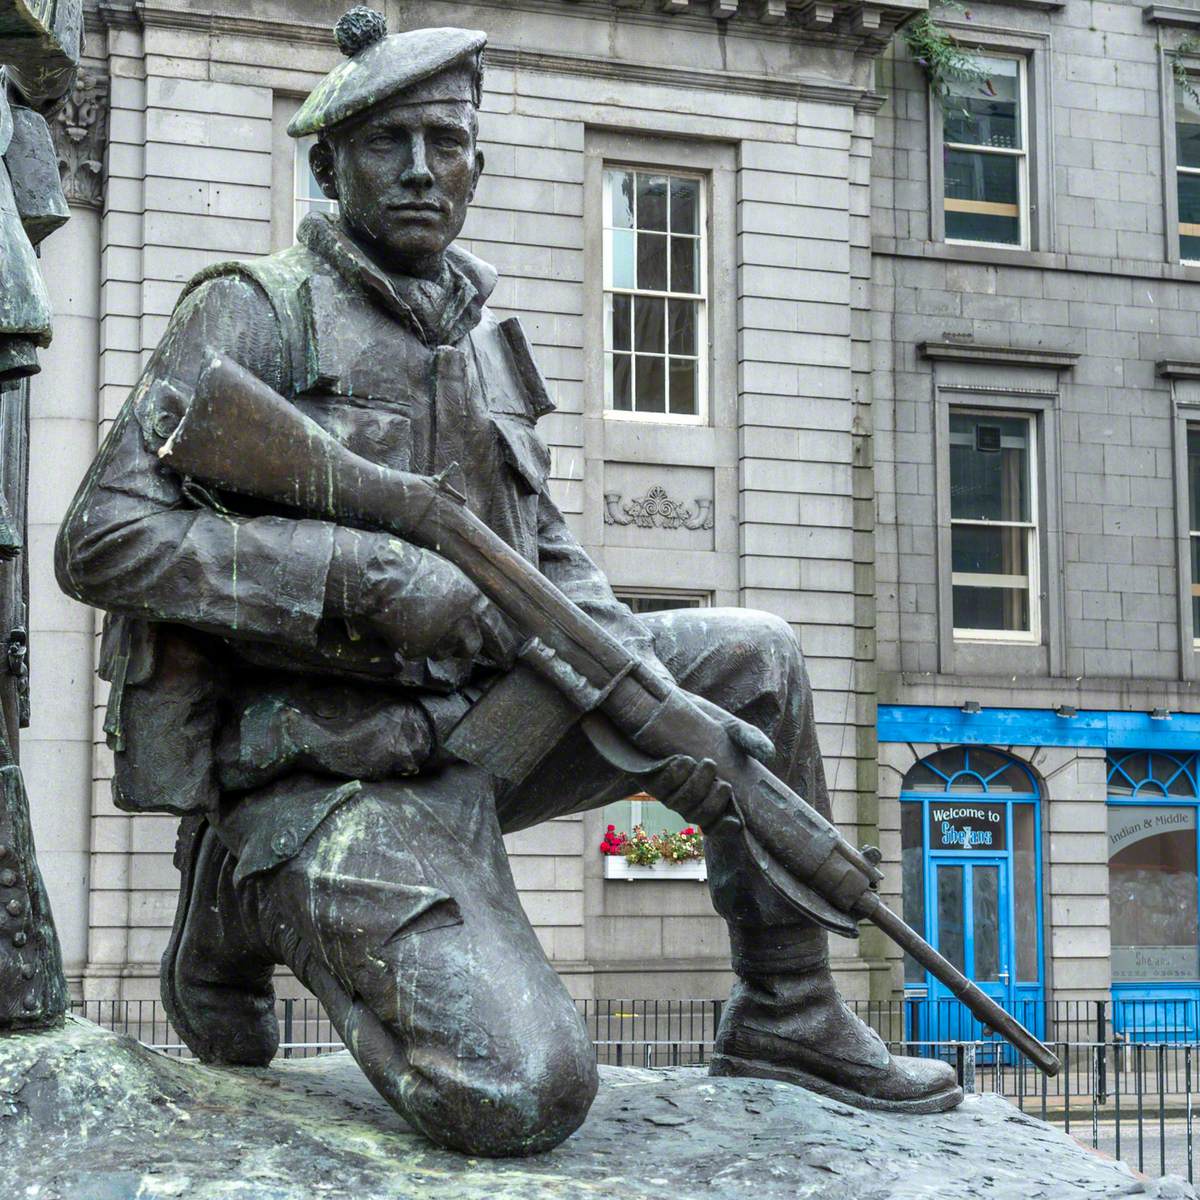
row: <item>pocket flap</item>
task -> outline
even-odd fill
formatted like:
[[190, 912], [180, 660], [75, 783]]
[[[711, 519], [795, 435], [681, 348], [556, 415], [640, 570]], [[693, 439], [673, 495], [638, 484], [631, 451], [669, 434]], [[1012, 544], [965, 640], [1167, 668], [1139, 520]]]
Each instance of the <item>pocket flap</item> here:
[[491, 417], [492, 424], [498, 434], [504, 457], [533, 493], [541, 492], [544, 488], [550, 467], [550, 452], [527, 419], [511, 414], [492, 412]]

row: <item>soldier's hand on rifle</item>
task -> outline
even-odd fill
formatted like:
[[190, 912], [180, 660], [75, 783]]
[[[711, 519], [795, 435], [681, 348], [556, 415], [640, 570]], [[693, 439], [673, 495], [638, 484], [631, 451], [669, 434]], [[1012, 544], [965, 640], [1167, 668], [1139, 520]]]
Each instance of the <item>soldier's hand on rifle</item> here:
[[[647, 790], [666, 806], [712, 833], [716, 824], [723, 819], [733, 819], [730, 806], [732, 795], [731, 786], [717, 778], [716, 764], [711, 758], [698, 759], [680, 754], [669, 759], [647, 783]], [[744, 753], [770, 766], [775, 756], [775, 748], [771, 741], [762, 731], [697, 695], [689, 694], [690, 700], [723, 725], [730, 738]]]
[[339, 528], [335, 537], [335, 548], [326, 588], [326, 614], [361, 621], [405, 658], [470, 659], [482, 655], [498, 666], [510, 666], [518, 644], [504, 617], [455, 565], [438, 555], [392, 537]]

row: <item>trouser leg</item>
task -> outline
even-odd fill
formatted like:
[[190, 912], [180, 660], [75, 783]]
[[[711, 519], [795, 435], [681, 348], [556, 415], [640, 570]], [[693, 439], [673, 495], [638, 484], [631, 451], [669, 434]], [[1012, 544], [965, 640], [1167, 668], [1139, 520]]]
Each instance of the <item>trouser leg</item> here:
[[548, 962], [521, 908], [495, 817], [490, 779], [470, 767], [459, 766], [407, 783], [372, 784], [326, 817], [291, 860], [240, 883], [240, 905], [258, 921], [264, 938], [324, 1004], [343, 1039], [377, 1089], [410, 1123], [435, 1142], [474, 1155], [517, 1155], [546, 1150], [561, 1142], [582, 1123], [598, 1086], [593, 1049], [573, 1002]]
[[[843, 1005], [830, 974], [827, 932], [803, 917], [776, 892], [752, 861], [743, 839], [737, 831], [706, 837], [709, 884], [715, 909], [728, 921], [736, 982], [717, 1034], [714, 1073], [773, 1077], [799, 1083], [861, 1106], [915, 1112], [941, 1111], [962, 1098], [948, 1065], [935, 1061], [892, 1058], [879, 1038]], [[657, 655], [684, 689], [704, 697], [766, 733], [775, 747], [772, 771], [827, 818], [831, 813], [814, 721], [811, 690], [797, 639], [789, 626], [778, 618], [745, 610], [680, 610], [648, 617]], [[505, 828], [522, 827], [548, 815], [591, 808], [639, 789], [638, 781], [615, 772], [577, 735], [560, 747], [526, 784], [499, 799]]]

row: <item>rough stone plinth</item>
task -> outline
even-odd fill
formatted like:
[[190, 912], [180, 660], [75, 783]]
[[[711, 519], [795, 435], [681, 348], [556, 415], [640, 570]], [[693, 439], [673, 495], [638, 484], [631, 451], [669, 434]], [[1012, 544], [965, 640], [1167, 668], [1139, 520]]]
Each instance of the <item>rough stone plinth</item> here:
[[44, 1200], [230, 1200], [314, 1200], [343, 1197], [358, 1200], [662, 1200], [1096, 1200], [1137, 1195], [1195, 1199], [1187, 1184], [1138, 1181], [1121, 1165], [1085, 1152], [1073, 1141], [993, 1096], [973, 1097], [953, 1114], [931, 1117], [871, 1116], [782, 1083], [710, 1078], [700, 1070], [605, 1069], [598, 1099], [584, 1128], [555, 1152], [528, 1160], [473, 1160], [435, 1149], [411, 1132], [375, 1093], [346, 1054], [280, 1063], [268, 1070], [217, 1070], [163, 1056], [78, 1019], [59, 1030], [0, 1039], [0, 1170], [5, 1197]]

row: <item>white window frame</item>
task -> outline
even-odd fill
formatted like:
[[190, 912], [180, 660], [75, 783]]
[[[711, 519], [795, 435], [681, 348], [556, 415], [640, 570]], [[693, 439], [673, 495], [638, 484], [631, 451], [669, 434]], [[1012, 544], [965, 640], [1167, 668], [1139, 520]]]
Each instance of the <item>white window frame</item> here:
[[[1021, 148], [985, 147], [971, 144], [951, 142], [946, 139], [943, 121], [941, 145], [942, 153], [950, 149], [1018, 158], [1018, 213], [1020, 240], [1016, 243], [953, 238], [946, 235], [944, 239], [948, 244], [958, 245], [1020, 249], [1030, 249], [1030, 157], [1029, 82], [1028, 59], [1025, 54], [978, 50], [976, 54], [982, 59], [1017, 61], [1018, 67], [1018, 90], [1020, 117]], [[946, 197], [945, 176], [943, 171], [941, 188], [942, 226], [945, 230]], [[937, 103], [931, 93], [931, 103]]]
[[[610, 171], [623, 171], [699, 180], [700, 200], [698, 217], [699, 241], [699, 296], [696, 328], [697, 374], [697, 413], [691, 414], [614, 409], [613, 405], [612, 384], [609, 356], [612, 352], [610, 323], [605, 317], [602, 341], [603, 413], [606, 419], [689, 425], [706, 425], [709, 421], [709, 361], [711, 349], [709, 342], [708, 320], [711, 303], [709, 261], [711, 242], [709, 223], [711, 179], [706, 172], [663, 164], [651, 167], [645, 163], [629, 162], [606, 158], [601, 165], [602, 225], [602, 287], [601, 312], [606, 313], [609, 295], [645, 296], [696, 301], [698, 295], [631, 288], [615, 288], [612, 283], [613, 260], [612, 247], [612, 204]], [[636, 369], [631, 375], [633, 401], [636, 406]], [[669, 405], [669, 373], [665, 372], [667, 387], [664, 403]]]
[[[647, 587], [628, 587], [620, 586], [614, 588], [614, 593], [618, 600], [627, 604], [632, 600], [649, 600], [664, 599], [695, 600], [695, 604], [683, 607], [700, 608], [711, 607], [712, 595], [709, 591], [690, 591], [675, 589]], [[666, 611], [680, 611], [678, 610], [662, 610]]]
[[990, 587], [1013, 587], [1011, 580], [1023, 580], [1028, 599], [1030, 630], [1002, 630], [953, 627], [953, 637], [956, 642], [1002, 642], [1024, 644], [1040, 644], [1042, 640], [1041, 621], [1039, 480], [1038, 475], [1038, 423], [1035, 415], [1021, 410], [1007, 411], [961, 405], [950, 405], [950, 416], [959, 415], [1023, 420], [1029, 430], [1026, 457], [1029, 477], [1027, 482], [1031, 520], [1024, 522], [958, 518], [953, 517], [953, 496], [948, 497], [950, 520], [951, 557], [953, 553], [953, 534], [956, 527], [1005, 528], [1024, 528], [1027, 532], [1026, 552], [1028, 571], [1027, 576], [999, 576], [954, 572], [951, 565], [950, 581], [952, 606], [954, 586]]

